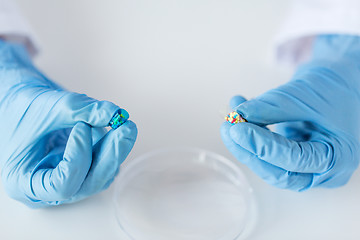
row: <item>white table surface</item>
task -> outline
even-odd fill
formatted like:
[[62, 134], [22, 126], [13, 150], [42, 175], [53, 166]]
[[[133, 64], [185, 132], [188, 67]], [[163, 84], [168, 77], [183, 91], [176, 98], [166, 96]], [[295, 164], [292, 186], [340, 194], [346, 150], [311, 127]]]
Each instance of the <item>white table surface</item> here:
[[[79, 0], [75, 1], [17, 0], [19, 6], [41, 39], [42, 52], [36, 61], [37, 65], [53, 79], [73, 91], [82, 92], [96, 98], [110, 100], [127, 109], [138, 126], [139, 132], [138, 141], [127, 161], [153, 149], [178, 145], [205, 148], [233, 159], [221, 142], [219, 128], [222, 121], [218, 112], [234, 94], [242, 94], [250, 99], [269, 89], [287, 81], [292, 72], [271, 65], [270, 43], [286, 11], [287, 1], [189, 0], [120, 0], [93, 1]], [[241, 166], [254, 189], [259, 204], [259, 222], [250, 240], [277, 239], [360, 239], [360, 175], [358, 170], [346, 186], [338, 189], [316, 189], [302, 193], [280, 190], [266, 184], [246, 168]], [[107, 191], [76, 204], [39, 210], [32, 210], [8, 198], [1, 186], [0, 193], [0, 239], [121, 239], [112, 209], [113, 184]], [[169, 114], [177, 118], [167, 118]], [[202, 122], [205, 115], [208, 121]]]

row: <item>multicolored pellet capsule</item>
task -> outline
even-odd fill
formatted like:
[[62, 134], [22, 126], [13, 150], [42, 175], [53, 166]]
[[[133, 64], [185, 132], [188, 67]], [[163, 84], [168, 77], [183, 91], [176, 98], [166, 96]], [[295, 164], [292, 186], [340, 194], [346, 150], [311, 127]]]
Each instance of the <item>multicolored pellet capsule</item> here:
[[116, 129], [127, 121], [129, 117], [129, 115], [127, 111], [123, 109], [119, 109], [113, 116], [109, 123], [109, 125], [112, 129]]
[[225, 117], [225, 119], [226, 121], [233, 125], [241, 122], [247, 122], [247, 120], [243, 118], [240, 114], [234, 111], [230, 113]]

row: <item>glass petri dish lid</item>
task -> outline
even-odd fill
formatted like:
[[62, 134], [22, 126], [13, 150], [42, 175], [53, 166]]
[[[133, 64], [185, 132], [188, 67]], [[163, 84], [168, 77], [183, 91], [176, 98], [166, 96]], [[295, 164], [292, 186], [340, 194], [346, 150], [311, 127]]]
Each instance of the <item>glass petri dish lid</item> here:
[[116, 181], [114, 195], [115, 214], [121, 231], [122, 239], [137, 240], [232, 240], [246, 239], [255, 226], [257, 211], [252, 189], [238, 165], [223, 156], [202, 149], [184, 148], [168, 148], [150, 152], [130, 161], [121, 169]]

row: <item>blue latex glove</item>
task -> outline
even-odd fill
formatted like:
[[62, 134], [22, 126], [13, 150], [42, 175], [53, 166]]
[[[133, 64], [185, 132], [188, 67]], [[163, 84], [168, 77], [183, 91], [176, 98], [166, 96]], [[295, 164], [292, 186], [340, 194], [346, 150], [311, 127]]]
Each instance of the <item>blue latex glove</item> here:
[[54, 83], [50, 81], [34, 67], [25, 49], [21, 46], [0, 41], [0, 162], [2, 182], [8, 194], [13, 198], [35, 208], [77, 201], [96, 193], [108, 187], [117, 173], [120, 165], [128, 155], [134, 144], [137, 134], [136, 126], [132, 121], [128, 121], [117, 129], [106, 133], [105, 128], [119, 107], [110, 102], [95, 100], [84, 95], [66, 91]]
[[[337, 187], [346, 183], [359, 164], [360, 148], [360, 38], [353, 36], [331, 35], [324, 35], [317, 38], [314, 43], [311, 60], [306, 64], [298, 68], [291, 81], [252, 100], [246, 101], [241, 97], [234, 97], [231, 101], [231, 106], [249, 122], [231, 126], [228, 122], [222, 125], [221, 132], [223, 141], [232, 154], [267, 182], [278, 187], [299, 191], [305, 190], [313, 187]], [[272, 132], [264, 127], [265, 125], [279, 123], [278, 133]]]

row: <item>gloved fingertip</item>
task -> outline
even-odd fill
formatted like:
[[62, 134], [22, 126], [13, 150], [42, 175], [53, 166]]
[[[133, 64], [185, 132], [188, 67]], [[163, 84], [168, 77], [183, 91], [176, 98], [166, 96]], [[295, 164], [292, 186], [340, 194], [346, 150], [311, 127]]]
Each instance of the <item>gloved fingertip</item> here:
[[233, 96], [230, 100], [229, 104], [231, 109], [233, 109], [237, 107], [239, 105], [247, 101], [246, 98], [243, 97], [239, 95], [235, 95], [237, 96]]
[[241, 142], [245, 140], [250, 137], [249, 130], [250, 130], [248, 125], [250, 124], [248, 123], [239, 123], [241, 124], [236, 124], [231, 126], [229, 130], [229, 135], [232, 139], [235, 142], [241, 145]]
[[256, 100], [249, 100], [240, 104], [233, 109], [237, 112], [244, 118], [248, 121], [250, 121], [253, 119], [257, 119], [257, 114], [258, 116], [259, 111], [262, 111], [261, 107]]
[[137, 126], [136, 125], [133, 121], [129, 120], [127, 121], [121, 126], [122, 128], [137, 129]]
[[134, 144], [137, 138], [138, 131], [135, 123], [130, 120], [128, 120], [122, 125], [116, 129], [111, 130], [111, 133], [113, 130], [113, 138], [115, 138], [117, 142], [123, 142], [124, 145], [127, 142], [126, 146], [127, 145], [129, 149], [130, 152], [130, 150]]
[[229, 128], [232, 126], [227, 122], [225, 122], [221, 125], [220, 130], [220, 134], [224, 141], [224, 137], [227, 137], [229, 132]]
[[136, 124], [133, 121], [129, 120], [122, 125], [118, 128], [119, 132], [120, 132], [125, 136], [131, 136], [135, 138], [137, 137], [137, 134], [138, 132]]
[[223, 122], [220, 128], [221, 132], [222, 131], [228, 130], [231, 126], [231, 124], [226, 121], [224, 122]]

